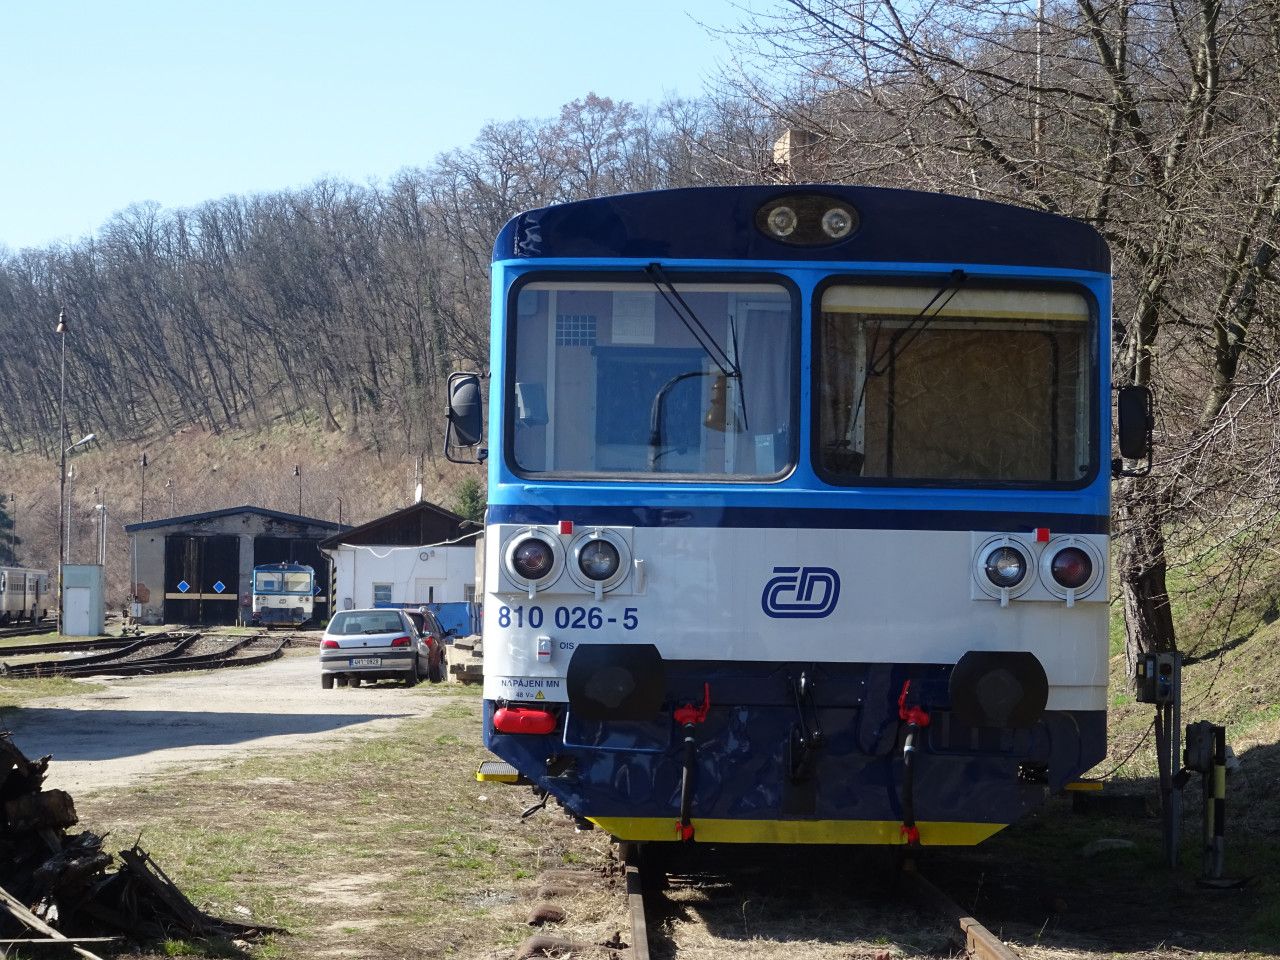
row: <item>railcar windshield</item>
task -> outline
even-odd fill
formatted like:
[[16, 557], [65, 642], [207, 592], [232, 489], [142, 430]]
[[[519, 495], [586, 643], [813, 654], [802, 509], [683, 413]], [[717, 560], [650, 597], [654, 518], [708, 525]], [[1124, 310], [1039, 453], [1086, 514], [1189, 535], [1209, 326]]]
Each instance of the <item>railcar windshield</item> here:
[[1095, 366], [1090, 305], [1078, 292], [1059, 289], [957, 289], [936, 297], [938, 288], [845, 284], [828, 287], [822, 294], [816, 340], [817, 394], [816, 467], [831, 482], [848, 484], [889, 480], [986, 484], [1079, 484], [1094, 470], [1092, 387]]
[[261, 570], [254, 573], [254, 593], [291, 594], [299, 594], [310, 595], [312, 591], [312, 574], [304, 571], [269, 571]]
[[519, 473], [569, 476], [702, 477], [761, 479], [778, 477], [793, 463], [796, 368], [796, 312], [791, 293], [780, 284], [739, 282], [675, 282], [671, 285], [640, 278], [633, 280], [534, 281], [520, 287], [512, 303], [513, 371], [507, 385], [507, 422], [514, 467]]

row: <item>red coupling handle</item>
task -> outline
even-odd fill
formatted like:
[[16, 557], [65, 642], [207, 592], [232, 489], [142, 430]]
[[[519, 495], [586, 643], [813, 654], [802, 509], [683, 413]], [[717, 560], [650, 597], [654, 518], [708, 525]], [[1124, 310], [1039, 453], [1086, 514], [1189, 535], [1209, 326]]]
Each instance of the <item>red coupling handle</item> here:
[[678, 725], [689, 726], [705, 722], [710, 705], [710, 691], [709, 682], [704, 684], [704, 697], [701, 706], [695, 706], [692, 702], [678, 708], [674, 711], [674, 718]]
[[911, 682], [909, 678], [904, 684], [900, 695], [898, 699], [899, 717], [901, 721], [921, 727], [927, 727], [930, 722], [930, 716], [927, 710], [919, 706], [907, 706], [907, 699]]
[[918, 827], [903, 824], [900, 828], [901, 835], [905, 838], [906, 844], [910, 846], [920, 846], [920, 835]]
[[676, 826], [679, 839], [686, 842], [694, 840], [695, 830], [693, 824], [683, 824], [677, 820]]

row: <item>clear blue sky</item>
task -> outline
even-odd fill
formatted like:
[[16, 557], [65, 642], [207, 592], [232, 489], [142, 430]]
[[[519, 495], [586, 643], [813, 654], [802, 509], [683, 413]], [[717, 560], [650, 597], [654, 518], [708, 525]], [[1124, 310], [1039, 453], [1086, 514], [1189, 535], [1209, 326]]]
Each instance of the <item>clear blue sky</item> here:
[[729, 50], [694, 20], [730, 28], [742, 18], [732, 0], [456, 0], [255, 0], [51, 0], [6, 4], [0, 31], [0, 79], [4, 148], [0, 153], [0, 245], [12, 250], [88, 236], [114, 212], [141, 200], [179, 208], [226, 195], [296, 187], [328, 175], [356, 181], [381, 180], [405, 166], [425, 165], [441, 151], [469, 144], [486, 121], [554, 116], [562, 104], [592, 92], [641, 104], [657, 102], [667, 93], [697, 97]]

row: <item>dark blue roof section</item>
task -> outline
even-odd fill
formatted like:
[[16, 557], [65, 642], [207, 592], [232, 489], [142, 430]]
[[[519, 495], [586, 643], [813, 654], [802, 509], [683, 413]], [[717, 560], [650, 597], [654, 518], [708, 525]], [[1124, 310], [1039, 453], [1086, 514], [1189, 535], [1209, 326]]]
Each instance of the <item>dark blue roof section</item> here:
[[227, 508], [187, 515], [164, 518], [124, 525], [125, 532], [131, 532], [175, 526], [194, 524], [209, 520], [246, 513], [254, 514], [277, 520], [295, 523], [335, 531], [344, 531], [350, 529], [348, 525], [320, 519], [282, 512], [255, 506], [246, 505], [237, 507]]
[[[1092, 227], [1072, 219], [1012, 205], [916, 191], [839, 185], [771, 186], [694, 188], [619, 195], [542, 208], [518, 215], [505, 226], [495, 242], [494, 260], [565, 258], [739, 259], [997, 264], [1109, 272], [1110, 258], [1106, 243]], [[772, 239], [755, 226], [756, 211], [768, 201], [799, 194], [820, 194], [853, 205], [860, 218], [859, 227], [845, 240], [821, 246], [799, 246]]]
[[418, 546], [444, 543], [475, 535], [482, 531], [483, 525], [460, 516], [440, 506], [423, 501], [419, 501], [405, 508], [326, 538], [318, 544], [321, 550], [337, 549], [340, 545], [405, 546]]

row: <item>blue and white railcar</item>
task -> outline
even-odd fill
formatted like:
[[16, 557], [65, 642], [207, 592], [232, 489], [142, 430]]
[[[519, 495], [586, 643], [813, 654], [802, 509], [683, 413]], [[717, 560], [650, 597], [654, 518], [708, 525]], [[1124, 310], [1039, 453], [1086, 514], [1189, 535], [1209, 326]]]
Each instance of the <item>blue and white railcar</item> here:
[[35, 621], [47, 615], [50, 591], [48, 573], [44, 570], [12, 566], [0, 566], [0, 625], [23, 620]]
[[[574, 814], [630, 841], [973, 844], [987, 838], [1087, 771], [1105, 755], [1110, 447], [1110, 252], [1094, 229], [1069, 219], [988, 202], [899, 190], [823, 186], [690, 189], [611, 197], [538, 209], [513, 218], [495, 242], [484, 613], [486, 746]], [[476, 380], [459, 377], [452, 397], [455, 440], [465, 445]]]
[[256, 565], [253, 569], [253, 583], [251, 625], [258, 626], [284, 625], [298, 627], [313, 617], [315, 579], [313, 568], [305, 564], [281, 563]]

